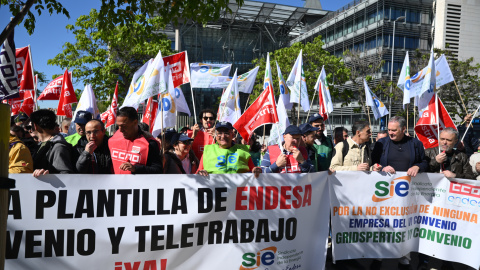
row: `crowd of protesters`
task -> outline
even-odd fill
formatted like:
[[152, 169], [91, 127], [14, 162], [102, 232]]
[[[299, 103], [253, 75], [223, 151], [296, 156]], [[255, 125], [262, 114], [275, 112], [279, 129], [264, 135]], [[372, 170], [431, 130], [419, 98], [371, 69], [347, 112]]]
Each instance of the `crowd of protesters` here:
[[321, 115], [315, 114], [309, 117], [307, 122], [298, 126], [292, 125], [285, 129], [282, 144], [266, 145], [260, 143], [255, 133], [247, 142], [237, 134], [231, 123], [216, 121], [216, 113], [208, 108], [199, 114], [200, 122], [191, 128], [185, 127], [178, 131], [169, 128], [155, 138], [150, 134], [148, 125], [139, 122], [137, 111], [129, 106], [118, 110], [116, 121], [117, 131], [109, 137], [101, 120], [93, 119], [91, 112], [78, 111], [74, 123], [76, 133], [67, 136], [72, 119], [64, 119], [59, 125], [54, 111], [44, 109], [33, 112], [29, 118], [23, 115], [11, 123], [10, 138], [9, 173], [31, 173], [35, 176], [60, 173], [101, 174], [197, 174], [201, 175], [250, 172], [257, 176], [261, 173], [304, 173], [324, 171], [381, 171], [393, 174], [397, 171], [404, 171], [412, 177], [422, 172], [442, 173], [449, 178], [480, 179], [480, 153], [476, 153], [480, 143], [470, 128], [463, 142], [459, 142], [459, 131], [464, 133], [472, 117], [468, 115], [464, 124], [456, 128], [444, 128], [440, 134], [439, 147], [424, 149], [422, 142], [406, 133], [406, 120], [398, 115], [389, 119], [387, 130], [381, 130], [373, 142], [371, 127], [366, 121], [357, 121], [352, 126], [350, 135], [345, 127], [335, 127], [332, 138], [324, 135], [325, 124]]
[[[59, 125], [54, 111], [43, 109], [33, 112], [30, 117], [20, 116], [15, 123], [12, 119], [10, 131], [9, 173], [31, 173], [36, 177], [47, 174], [198, 174], [204, 176], [212, 174], [253, 173], [256, 178], [262, 173], [307, 173], [323, 171], [380, 171], [392, 174], [402, 170], [412, 177], [422, 172], [441, 173], [450, 178], [480, 179], [480, 143], [470, 128], [463, 141], [459, 143], [459, 131], [464, 134], [472, 119], [471, 115], [466, 116], [464, 124], [456, 128], [445, 128], [440, 132], [439, 147], [425, 149], [421, 142], [407, 133], [405, 119], [398, 116], [389, 119], [387, 130], [379, 131], [374, 142], [370, 125], [365, 120], [353, 123], [350, 136], [344, 127], [335, 128], [332, 139], [324, 134], [325, 124], [321, 115], [315, 114], [309, 117], [306, 124], [288, 126], [283, 134], [283, 143], [266, 146], [260, 143], [255, 133], [247, 142], [237, 134], [231, 123], [216, 121], [216, 113], [208, 108], [199, 114], [200, 124], [178, 130], [166, 129], [157, 138], [150, 135], [148, 125], [139, 122], [136, 108], [124, 107], [118, 111], [116, 119], [117, 130], [109, 137], [103, 122], [93, 118], [91, 112], [78, 111], [74, 123], [76, 133], [67, 136], [72, 119], [64, 119]], [[426, 262], [429, 258], [423, 254], [419, 259]], [[408, 260], [403, 260], [403, 264], [408, 264]], [[373, 264], [382, 264], [377, 260]]]

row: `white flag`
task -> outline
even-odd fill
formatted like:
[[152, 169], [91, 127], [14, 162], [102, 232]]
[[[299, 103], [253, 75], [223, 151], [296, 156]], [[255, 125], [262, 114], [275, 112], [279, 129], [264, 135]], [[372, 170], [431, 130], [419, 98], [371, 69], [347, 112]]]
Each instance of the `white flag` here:
[[190, 64], [191, 80], [191, 88], [209, 88], [215, 78], [221, 76], [228, 76], [231, 68], [231, 64], [215, 64], [195, 63]]
[[76, 114], [79, 111], [87, 111], [91, 113], [93, 117], [93, 119], [100, 119], [100, 114], [99, 110], [97, 106], [97, 101], [92, 88], [90, 84], [89, 84], [87, 85], [86, 85], [78, 103], [74, 114], [72, 124], [75, 120]]
[[428, 107], [429, 102], [434, 94], [436, 87], [436, 78], [435, 74], [436, 74], [434, 57], [433, 48], [430, 55], [429, 62], [422, 85], [420, 92], [417, 92], [418, 100], [417, 99], [418, 105], [419, 115], [423, 114], [423, 113]]
[[306, 84], [303, 68], [302, 49], [298, 56], [293, 68], [290, 73], [286, 83], [291, 91], [290, 102], [295, 103], [300, 103], [304, 111], [306, 112], [309, 110], [310, 106], [308, 98], [308, 94]]
[[[250, 94], [252, 91], [255, 84], [255, 80], [259, 69], [259, 65], [253, 69], [245, 73], [238, 76], [237, 79], [239, 92]], [[217, 76], [219, 77], [215, 77], [210, 85], [210, 88], [227, 88], [232, 79], [232, 77], [226, 76]]]
[[292, 109], [293, 103], [290, 102], [290, 92], [286, 84], [282, 74], [281, 71], [280, 66], [279, 68], [278, 62], [276, 62], [278, 78], [279, 80], [279, 84], [280, 94], [279, 99], [282, 99], [285, 109]]
[[410, 72], [409, 57], [408, 50], [405, 57], [405, 58], [399, 78], [397, 85], [398, 87], [404, 91], [403, 100], [403, 108], [405, 108], [405, 104], [409, 104], [412, 97], [415, 97], [415, 92], [411, 90], [411, 81]]
[[229, 122], [233, 125], [241, 116], [240, 103], [237, 78], [237, 71], [236, 71], [229, 85], [223, 94], [221, 100], [219, 108], [219, 121], [225, 121]]
[[133, 107], [137, 109], [140, 102], [138, 101], [141, 93], [142, 93], [145, 85], [145, 78], [144, 74], [148, 67], [153, 61], [153, 59], [148, 60], [143, 66], [134, 73], [128, 92], [121, 107]]
[[[329, 87], [324, 66], [322, 66], [322, 69], [319, 77], [321, 84], [322, 93], [324, 101], [327, 111], [329, 114], [333, 112], [333, 104], [330, 93], [329, 88]], [[316, 89], [317, 91], [319, 90], [317, 89]]]
[[[436, 82], [436, 89], [450, 82], [454, 81], [453, 75], [450, 69], [447, 61], [445, 56], [441, 55], [435, 62]], [[421, 91], [421, 90], [425, 76], [428, 70], [428, 66], [423, 69], [411, 77], [412, 82], [410, 91], [412, 91], [416, 94]]]
[[271, 145], [276, 144], [281, 145], [284, 140], [282, 135], [285, 131], [286, 127], [290, 126], [290, 122], [289, 121], [287, 112], [283, 102], [283, 99], [279, 96], [278, 100], [277, 109], [278, 118], [279, 122], [277, 124], [273, 124], [270, 133], [269, 142], [268, 140], [268, 145]]
[[190, 111], [182, 90], [181, 90], [180, 86], [176, 88], [174, 86], [174, 82], [172, 70], [167, 68], [165, 77], [168, 79], [168, 93], [169, 91], [171, 97], [173, 97], [173, 101], [177, 112], [182, 112], [187, 114], [191, 117], [191, 113]]
[[370, 106], [374, 114], [374, 116], [376, 120], [388, 114], [388, 111], [386, 107], [382, 101], [378, 99], [378, 98], [370, 89], [365, 79], [364, 80], [364, 85], [365, 89], [366, 101], [367, 106]]

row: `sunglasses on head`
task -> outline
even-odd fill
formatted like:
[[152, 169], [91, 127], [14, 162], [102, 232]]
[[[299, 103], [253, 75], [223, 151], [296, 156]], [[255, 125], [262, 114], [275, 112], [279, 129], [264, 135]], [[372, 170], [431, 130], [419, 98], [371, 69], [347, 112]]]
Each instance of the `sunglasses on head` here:
[[216, 119], [213, 117], [203, 117], [203, 118], [205, 121], [212, 120], [212, 121]]

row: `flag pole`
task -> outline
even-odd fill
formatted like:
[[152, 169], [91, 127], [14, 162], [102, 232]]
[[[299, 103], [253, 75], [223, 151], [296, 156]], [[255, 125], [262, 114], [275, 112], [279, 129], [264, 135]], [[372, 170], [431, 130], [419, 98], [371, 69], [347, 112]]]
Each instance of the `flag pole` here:
[[308, 111], [307, 118], [308, 119], [310, 112], [312, 107], [315, 95], [314, 96], [314, 97], [313, 97]]
[[408, 118], [409, 110], [409, 104], [407, 104], [406, 111], [406, 118], [407, 130], [406, 128], [408, 135], [409, 133], [409, 116]]
[[297, 127], [300, 123], [299, 119], [300, 117], [300, 110], [301, 94], [301, 85], [300, 83], [299, 96], [298, 110], [297, 115]]
[[[471, 122], [467, 127], [465, 131], [463, 136], [462, 137], [461, 141], [462, 143], [464, 139], [467, 133], [467, 132], [471, 125]], [[479, 110], [480, 109], [480, 105], [479, 105], [476, 110], [473, 114], [472, 117], [472, 121], [473, 119]]]
[[[369, 107], [366, 103], [367, 110], [367, 114], [369, 122], [369, 126], [372, 127], [371, 122], [370, 114], [369, 110]], [[373, 144], [373, 138], [371, 135], [371, 141]]]
[[248, 103], [251, 95], [251, 92], [248, 96], [244, 110], [245, 112], [247, 108], [248, 107]]
[[459, 95], [460, 99], [462, 102], [463, 107], [466, 113], [468, 114], [468, 111], [465, 105], [462, 97], [459, 90], [457, 85], [455, 79], [453, 80], [456, 87], [456, 89]]
[[191, 93], [192, 97], [192, 102], [194, 114], [194, 118], [195, 124], [197, 124], [197, 120], [196, 116], [197, 118], [196, 112], [194, 99], [193, 88], [190, 82]]
[[416, 115], [415, 102], [413, 108], [414, 120], [413, 118], [414, 122], [414, 130], [413, 128], [414, 134], [413, 133], [415, 139], [416, 135], [415, 127], [416, 123]]

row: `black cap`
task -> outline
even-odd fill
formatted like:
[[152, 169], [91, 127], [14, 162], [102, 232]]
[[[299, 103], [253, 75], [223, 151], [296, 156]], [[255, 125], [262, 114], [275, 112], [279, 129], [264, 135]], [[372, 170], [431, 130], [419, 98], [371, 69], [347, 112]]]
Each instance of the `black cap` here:
[[223, 122], [218, 122], [215, 126], [216, 129], [223, 128], [230, 129], [228, 130], [233, 130], [233, 128], [232, 124], [226, 121], [221, 121]]
[[192, 141], [194, 140], [186, 135], [187, 134], [182, 133], [175, 133], [172, 137], [170, 141], [172, 145], [173, 145], [179, 141]]
[[322, 119], [323, 121], [323, 116], [317, 113], [316, 113], [312, 115], [308, 118], [308, 123], [311, 123], [319, 119]]
[[19, 121], [23, 121], [22, 122], [27, 120], [29, 117], [25, 114], [23, 113], [18, 116]]
[[303, 124], [302, 123], [299, 127], [300, 131], [301, 129], [302, 134], [304, 134], [314, 131], [319, 130], [319, 128], [314, 127], [311, 125], [307, 123]]
[[284, 134], [297, 135], [303, 135], [302, 131], [296, 126], [295, 125], [291, 125], [286, 128], [284, 133], [282, 134], [286, 135]]
[[75, 118], [74, 123], [84, 125], [91, 120], [92, 120], [92, 115], [90, 112], [86, 111], [78, 111], [76, 114]]

